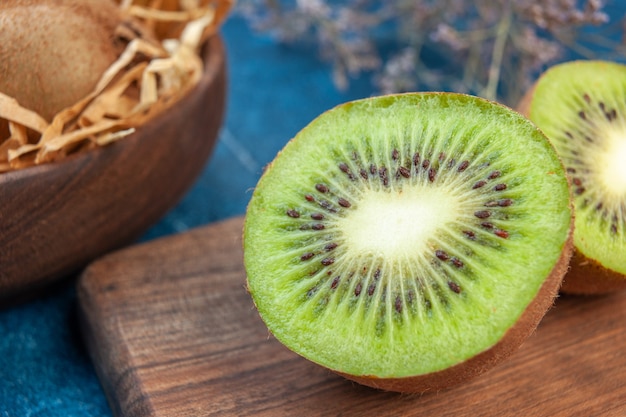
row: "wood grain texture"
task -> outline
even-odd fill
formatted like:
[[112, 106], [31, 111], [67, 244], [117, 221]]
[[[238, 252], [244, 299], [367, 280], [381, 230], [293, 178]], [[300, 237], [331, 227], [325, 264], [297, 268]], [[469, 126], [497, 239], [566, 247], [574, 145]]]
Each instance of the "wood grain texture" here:
[[626, 293], [592, 297], [561, 296], [541, 323], [537, 330], [509, 360], [470, 382], [444, 391], [419, 395], [405, 395], [379, 391], [355, 384], [302, 358], [288, 350], [272, 337], [260, 319], [246, 290], [241, 245], [242, 218], [236, 218], [117, 252], [94, 262], [79, 279], [79, 301], [85, 338], [104, 389], [117, 416], [400, 416], [626, 416]]
[[213, 37], [205, 47], [205, 70], [199, 85], [163, 114], [156, 116], [129, 136], [108, 146], [71, 156], [63, 161], [0, 174], [0, 304], [7, 303], [17, 296], [43, 286], [57, 278], [81, 268], [95, 258], [135, 239], [177, 202], [202, 170], [214, 146], [221, 123], [225, 105], [226, 84], [225, 53], [221, 38]]

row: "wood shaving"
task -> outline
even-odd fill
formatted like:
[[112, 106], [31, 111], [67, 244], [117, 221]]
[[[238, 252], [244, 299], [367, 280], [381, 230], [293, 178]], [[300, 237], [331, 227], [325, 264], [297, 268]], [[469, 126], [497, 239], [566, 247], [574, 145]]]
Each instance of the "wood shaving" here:
[[[121, 9], [130, 19], [138, 20], [146, 28], [161, 27], [154, 36], [142, 37], [142, 31], [129, 25], [120, 28], [120, 33], [130, 39], [124, 51], [102, 76], [94, 90], [80, 101], [58, 113], [49, 123], [37, 113], [20, 105], [15, 99], [0, 92], [0, 174], [10, 171], [44, 163], [61, 160], [71, 154], [106, 145], [132, 134], [137, 127], [175, 103], [199, 82], [203, 71], [203, 62], [200, 56], [200, 49], [207, 39], [215, 34], [229, 13], [234, 0], [177, 0], [117, 0]], [[164, 10], [160, 8], [169, 1], [169, 8], [174, 2], [177, 10]], [[173, 30], [164, 30], [169, 24]], [[173, 32], [177, 36], [168, 38]]]

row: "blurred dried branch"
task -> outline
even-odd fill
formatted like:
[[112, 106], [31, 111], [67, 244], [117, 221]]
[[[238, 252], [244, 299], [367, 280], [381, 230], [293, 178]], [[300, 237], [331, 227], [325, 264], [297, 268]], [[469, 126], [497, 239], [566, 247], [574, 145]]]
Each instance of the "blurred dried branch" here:
[[622, 39], [623, 22], [619, 21], [617, 27], [610, 23], [602, 0], [496, 0], [480, 2], [465, 0], [404, 0], [390, 1], [356, 0], [331, 1], [319, 0], [240, 0], [237, 8], [257, 30], [270, 33], [283, 42], [311, 41], [318, 45], [322, 58], [332, 64], [335, 84], [340, 88], [347, 88], [350, 78], [365, 72], [373, 72], [376, 86], [382, 94], [422, 89], [467, 92], [509, 104], [515, 103], [541, 70], [570, 56], [581, 58], [596, 58], [603, 54], [603, 59], [613, 59], [623, 54], [625, 47]]

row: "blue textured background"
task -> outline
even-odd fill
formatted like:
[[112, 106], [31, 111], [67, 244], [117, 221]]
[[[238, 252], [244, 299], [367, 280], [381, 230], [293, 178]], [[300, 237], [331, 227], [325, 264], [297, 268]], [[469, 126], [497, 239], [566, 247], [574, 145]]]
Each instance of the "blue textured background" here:
[[[141, 239], [150, 240], [237, 215], [242, 215], [264, 165], [270, 162], [283, 145], [318, 114], [344, 101], [368, 96], [373, 93], [369, 79], [357, 80], [346, 93], [337, 91], [331, 82], [329, 67], [318, 60], [316, 50], [281, 46], [269, 38], [252, 32], [241, 18], [231, 17], [222, 30], [228, 53], [229, 69], [229, 89], [226, 116], [217, 146], [203, 173], [181, 202]], [[111, 412], [82, 341], [77, 322], [75, 279], [70, 279], [50, 289], [47, 295], [18, 306], [0, 311], [0, 417], [45, 416], [111, 416]]]

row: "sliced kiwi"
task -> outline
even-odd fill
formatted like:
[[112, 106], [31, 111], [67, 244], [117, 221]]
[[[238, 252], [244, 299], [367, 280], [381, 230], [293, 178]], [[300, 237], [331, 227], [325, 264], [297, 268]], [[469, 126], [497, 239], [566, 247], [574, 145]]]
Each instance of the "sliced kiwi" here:
[[626, 66], [610, 62], [596, 61], [574, 61], [555, 66], [542, 75], [520, 109], [539, 126], [553, 143], [562, 159], [570, 178], [574, 196], [576, 217], [574, 239], [576, 249], [570, 271], [564, 280], [563, 291], [574, 293], [600, 293], [626, 288]]
[[448, 93], [414, 93], [349, 102], [322, 114], [289, 142], [265, 171], [250, 200], [244, 227], [244, 249], [249, 291], [267, 327], [284, 345], [310, 360], [365, 385], [401, 392], [420, 392], [452, 385], [485, 371], [513, 352], [533, 330], [552, 303], [571, 255], [571, 207], [567, 180], [562, 164], [544, 135], [523, 116], [502, 106], [474, 97]]

